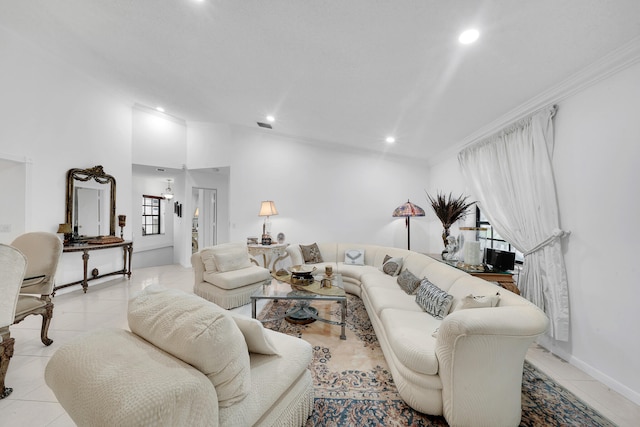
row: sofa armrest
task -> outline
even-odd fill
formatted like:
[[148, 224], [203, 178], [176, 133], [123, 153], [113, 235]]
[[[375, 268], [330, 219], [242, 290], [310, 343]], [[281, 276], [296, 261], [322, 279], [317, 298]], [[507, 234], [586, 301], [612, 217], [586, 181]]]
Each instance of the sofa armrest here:
[[146, 425], [173, 427], [177, 425], [202, 426], [217, 426], [219, 417], [217, 393], [211, 381], [197, 369], [159, 349], [131, 332], [123, 330], [95, 330], [78, 337], [61, 346], [52, 356], [45, 369], [45, 380], [62, 406], [77, 425], [116, 425], [123, 426]]
[[521, 417], [521, 390], [523, 365], [526, 352], [536, 337], [545, 332], [548, 326], [548, 320], [545, 314], [534, 305], [518, 305], [501, 307], [460, 310], [450, 314], [441, 322], [436, 344], [436, 354], [439, 365], [439, 375], [442, 381], [443, 412], [450, 425], [466, 425], [473, 423], [480, 425], [518, 425]]
[[204, 281], [203, 275], [205, 270], [203, 261], [199, 252], [197, 252], [191, 255], [191, 263], [193, 268], [194, 274], [194, 284], [200, 283]]
[[302, 254], [299, 244], [292, 244], [288, 246], [287, 245], [286, 251], [287, 253], [291, 259], [292, 265], [300, 265], [304, 264], [304, 260]]

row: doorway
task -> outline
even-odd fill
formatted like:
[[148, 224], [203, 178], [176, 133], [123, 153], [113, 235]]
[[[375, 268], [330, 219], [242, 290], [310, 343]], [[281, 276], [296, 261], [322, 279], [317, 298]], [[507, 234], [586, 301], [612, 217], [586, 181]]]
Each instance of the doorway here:
[[193, 205], [195, 208], [192, 214], [192, 254], [203, 248], [217, 245], [217, 189], [193, 187], [192, 191]]

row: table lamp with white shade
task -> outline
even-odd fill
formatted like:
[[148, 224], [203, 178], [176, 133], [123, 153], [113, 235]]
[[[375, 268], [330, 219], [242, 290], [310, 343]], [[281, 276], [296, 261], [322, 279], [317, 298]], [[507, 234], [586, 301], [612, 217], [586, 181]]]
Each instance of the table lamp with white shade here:
[[262, 242], [263, 245], [271, 245], [271, 224], [269, 220], [270, 216], [279, 214], [273, 201], [261, 201], [261, 207], [259, 212], [259, 216], [264, 216], [265, 218], [263, 225]]

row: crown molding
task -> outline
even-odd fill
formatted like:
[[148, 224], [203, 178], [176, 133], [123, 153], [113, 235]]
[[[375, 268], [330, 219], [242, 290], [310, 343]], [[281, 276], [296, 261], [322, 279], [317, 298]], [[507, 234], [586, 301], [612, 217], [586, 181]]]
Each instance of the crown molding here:
[[558, 103], [615, 74], [635, 64], [640, 62], [640, 36], [637, 36], [627, 43], [556, 85], [534, 97], [468, 136], [461, 141], [428, 161], [430, 167], [458, 153], [466, 147], [498, 132], [510, 124], [546, 106]]

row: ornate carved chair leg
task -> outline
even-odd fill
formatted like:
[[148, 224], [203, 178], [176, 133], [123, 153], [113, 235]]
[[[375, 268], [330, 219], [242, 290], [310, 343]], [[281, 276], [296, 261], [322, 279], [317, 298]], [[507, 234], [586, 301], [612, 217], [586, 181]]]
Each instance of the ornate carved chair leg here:
[[8, 396], [12, 393], [13, 389], [11, 388], [5, 387], [5, 379], [11, 357], [13, 356], [14, 348], [14, 344], [15, 340], [9, 337], [9, 332], [7, 331], [6, 333], [2, 333], [3, 340], [0, 344], [0, 400]]
[[41, 330], [41, 340], [45, 346], [48, 346], [54, 342], [48, 336], [48, 331], [53, 314], [53, 307], [54, 307], [53, 303], [49, 303], [45, 308], [45, 312], [41, 314], [43, 318]]

